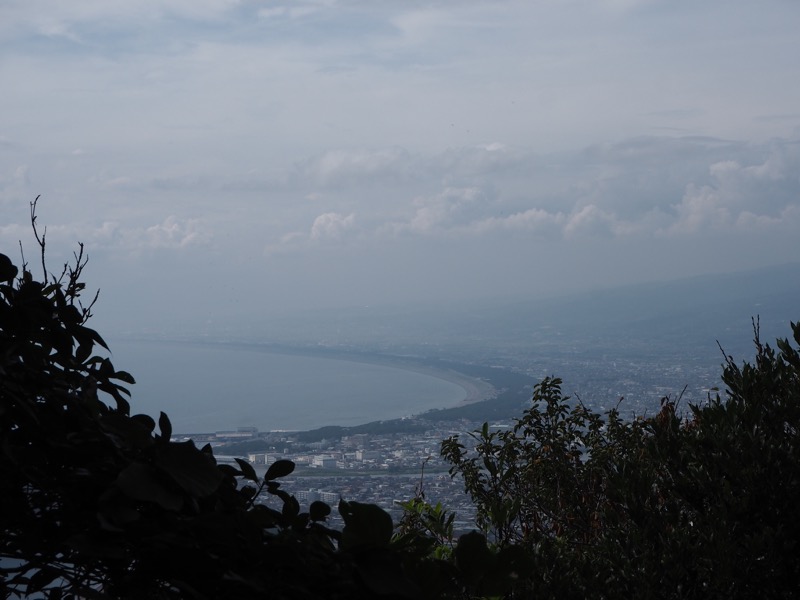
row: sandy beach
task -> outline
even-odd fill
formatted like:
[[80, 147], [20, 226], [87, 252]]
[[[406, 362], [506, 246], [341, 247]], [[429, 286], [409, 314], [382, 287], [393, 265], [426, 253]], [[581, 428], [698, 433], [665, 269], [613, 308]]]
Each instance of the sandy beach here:
[[325, 354], [328, 358], [379, 365], [413, 372], [440, 379], [457, 385], [465, 391], [465, 397], [460, 404], [468, 404], [494, 398], [496, 397], [497, 391], [492, 385], [485, 381], [451, 369], [443, 369], [425, 365], [415, 360], [409, 360], [402, 357], [382, 356], [373, 356], [343, 352], [342, 354], [337, 353]]
[[[428, 368], [421, 365], [416, 366], [406, 365], [394, 365], [400, 368], [427, 375], [453, 383], [461, 387], [465, 390], [465, 397], [462, 401], [462, 404], [468, 404], [497, 397], [497, 390], [489, 383], [480, 379], [470, 377], [462, 373], [449, 369], [446, 370], [433, 368]], [[386, 366], [393, 366], [388, 361]]]

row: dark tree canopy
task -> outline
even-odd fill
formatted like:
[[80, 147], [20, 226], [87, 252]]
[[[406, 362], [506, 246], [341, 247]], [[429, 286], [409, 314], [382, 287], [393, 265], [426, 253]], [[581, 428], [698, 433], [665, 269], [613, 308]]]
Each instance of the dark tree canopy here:
[[794, 598], [800, 588], [800, 367], [800, 325], [792, 324], [794, 346], [787, 340], [777, 340], [777, 350], [761, 343], [755, 323], [756, 360], [740, 367], [726, 355], [722, 377], [726, 390], [681, 414], [675, 401], [665, 398], [659, 412], [651, 418], [621, 419], [616, 409], [601, 415], [561, 394], [561, 380], [548, 378], [535, 387], [532, 405], [510, 430], [493, 431], [486, 427], [473, 433], [470, 445], [458, 436], [444, 440], [442, 451], [478, 507], [478, 525], [499, 550], [522, 560], [524, 574], [512, 587], [532, 597]]

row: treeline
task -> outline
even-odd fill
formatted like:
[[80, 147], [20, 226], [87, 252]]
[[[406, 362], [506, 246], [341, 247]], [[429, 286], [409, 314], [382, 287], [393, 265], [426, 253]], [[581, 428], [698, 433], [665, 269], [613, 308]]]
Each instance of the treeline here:
[[[653, 417], [623, 420], [615, 409], [601, 414], [562, 394], [559, 379], [546, 379], [534, 387], [532, 401], [509, 430], [483, 429], [443, 441], [442, 454], [479, 509], [474, 532], [455, 538], [452, 513], [446, 507], [429, 505], [422, 493], [404, 503], [404, 515], [398, 524], [377, 506], [343, 500], [335, 508], [319, 501], [303, 507], [280, 482], [295, 466], [279, 460], [260, 478], [245, 460], [235, 466], [216, 463], [211, 447], [172, 442], [170, 420], [163, 412], [158, 421], [132, 411], [127, 386], [135, 381], [100, 352], [107, 344], [88, 324], [93, 300], [84, 304], [83, 251], [57, 275], [48, 274], [41, 242], [43, 281], [37, 281], [25, 263], [18, 267], [0, 254], [0, 574], [0, 589], [5, 597], [78, 598], [704, 598], [795, 598], [800, 571], [800, 325], [792, 323], [792, 341], [780, 338], [774, 347], [762, 342], [755, 327], [755, 359], [740, 365], [730, 356], [723, 366], [720, 391], [701, 406], [681, 406], [668, 397]], [[326, 518], [336, 509], [345, 521], [343, 531], [329, 529]]]

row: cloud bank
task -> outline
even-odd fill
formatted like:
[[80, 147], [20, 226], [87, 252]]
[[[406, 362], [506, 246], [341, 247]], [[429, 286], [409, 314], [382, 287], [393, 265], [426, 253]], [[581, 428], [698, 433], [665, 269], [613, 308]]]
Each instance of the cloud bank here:
[[115, 2], [8, 1], [0, 20], [0, 111], [9, 117], [0, 124], [0, 237], [7, 248], [28, 239], [28, 202], [41, 193], [40, 214], [55, 253], [68, 256], [76, 241], [86, 242], [98, 279], [119, 304], [116, 320], [159, 301], [178, 320], [194, 305], [199, 319], [313, 307], [388, 302], [440, 302], [539, 293], [800, 261], [800, 247], [793, 239], [800, 226], [800, 81], [797, 77], [799, 3], [623, 1], [406, 3], [339, 0], [258, 3], [230, 0]]

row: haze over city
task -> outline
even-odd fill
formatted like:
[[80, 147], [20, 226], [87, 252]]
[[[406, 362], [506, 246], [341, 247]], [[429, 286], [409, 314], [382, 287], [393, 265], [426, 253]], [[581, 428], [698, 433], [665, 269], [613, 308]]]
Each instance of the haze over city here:
[[22, 240], [31, 264], [37, 252], [30, 232], [28, 203], [41, 193], [39, 214], [53, 262], [58, 265], [82, 240], [90, 256], [86, 281], [103, 289], [95, 323], [105, 333], [181, 323], [223, 333], [233, 318], [253, 320], [304, 309], [410, 304], [445, 306], [472, 300], [532, 297], [800, 261], [800, 72], [800, 5], [793, 2], [681, 2], [622, 0], [550, 2], [369, 2], [338, 0], [283, 2], [184, 0], [126, 2], [10, 0], [0, 6], [0, 236], [8, 253]]

